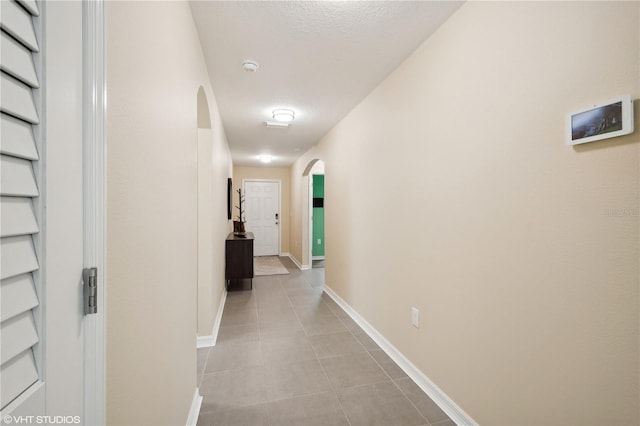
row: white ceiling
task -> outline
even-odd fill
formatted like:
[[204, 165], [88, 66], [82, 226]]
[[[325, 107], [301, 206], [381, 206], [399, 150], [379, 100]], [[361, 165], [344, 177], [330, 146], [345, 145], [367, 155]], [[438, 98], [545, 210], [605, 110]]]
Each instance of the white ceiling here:
[[[235, 165], [262, 165], [256, 157], [260, 154], [271, 154], [275, 159], [269, 166], [289, 166], [299, 156], [316, 143], [445, 21], [463, 2], [455, 1], [191, 1], [191, 7]], [[278, 107], [290, 108], [296, 112], [296, 117], [290, 128], [280, 129], [266, 128], [263, 123], [271, 118], [271, 111]], [[246, 58], [259, 62], [259, 69], [254, 73], [244, 71], [241, 65]]]

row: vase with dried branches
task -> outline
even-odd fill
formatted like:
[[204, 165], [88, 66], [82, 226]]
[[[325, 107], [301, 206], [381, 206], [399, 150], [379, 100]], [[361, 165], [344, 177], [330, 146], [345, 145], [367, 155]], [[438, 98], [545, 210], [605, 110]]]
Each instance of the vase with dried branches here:
[[234, 235], [242, 237], [246, 236], [245, 225], [244, 226], [245, 221], [244, 216], [244, 206], [245, 198], [242, 194], [242, 189], [238, 189], [237, 192], [238, 194], [239, 204], [235, 206], [238, 210], [238, 220], [233, 221], [234, 229]]

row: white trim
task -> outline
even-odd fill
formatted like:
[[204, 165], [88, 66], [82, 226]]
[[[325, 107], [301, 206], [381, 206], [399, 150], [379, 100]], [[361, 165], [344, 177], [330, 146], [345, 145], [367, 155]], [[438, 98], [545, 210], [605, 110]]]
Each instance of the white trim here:
[[377, 343], [380, 347], [450, 418], [456, 425], [477, 425], [477, 423], [434, 383], [383, 336], [348, 304], [329, 287], [325, 283], [324, 292], [328, 295], [363, 329], [367, 335]]
[[106, 148], [105, 142], [106, 102], [106, 49], [104, 1], [83, 2], [83, 89], [84, 93], [83, 120], [84, 158], [83, 162], [84, 222], [84, 267], [98, 267], [98, 282], [97, 313], [84, 317], [84, 393], [83, 416], [84, 424], [106, 424], [106, 382], [105, 371], [106, 335], [105, 329], [106, 319], [106, 255], [106, 182], [105, 178]]
[[312, 256], [312, 260], [325, 260], [325, 256]]
[[313, 175], [310, 170], [308, 177], [308, 248], [308, 257], [310, 265], [310, 268], [312, 268], [313, 249], [314, 244], [313, 237]]
[[199, 393], [199, 388], [196, 388], [194, 394], [193, 398], [186, 424], [186, 426], [196, 426], [200, 411], [203, 398]]
[[282, 185], [281, 180], [273, 179], [253, 179], [250, 178], [242, 180], [242, 188], [246, 198], [245, 183], [248, 182], [263, 182], [278, 183], [278, 213], [279, 217], [278, 222], [278, 246], [277, 253], [281, 253], [282, 237], [282, 222], [283, 218], [282, 209]]
[[216, 343], [216, 339], [212, 333], [211, 335], [199, 336], [197, 336], [197, 349], [208, 347], [214, 347]]
[[214, 323], [213, 334], [212, 332], [213, 338], [213, 347], [217, 343], [217, 339], [224, 309], [228, 292], [225, 288], [219, 304], [218, 311]]
[[301, 270], [309, 270], [312, 268], [308, 265], [304, 265], [300, 264], [298, 260], [292, 255], [288, 253], [287, 254], [288, 256], [297, 267]]
[[32, 161], [35, 176], [40, 196], [32, 198], [33, 206], [39, 227], [39, 233], [33, 235], [33, 240], [39, 265], [39, 269], [33, 272], [33, 277], [37, 295], [40, 303], [33, 310], [34, 319], [40, 341], [33, 348], [34, 356], [39, 375], [39, 380], [45, 383], [47, 378], [46, 359], [47, 343], [46, 339], [47, 329], [47, 306], [44, 282], [48, 268], [47, 261], [47, 241], [48, 227], [46, 219], [46, 208], [48, 200], [47, 181], [47, 159], [46, 129], [48, 122], [46, 106], [47, 98], [47, 66], [46, 55], [48, 50], [45, 36], [48, 4], [42, 2], [38, 3], [40, 10], [40, 15], [32, 18], [37, 39], [40, 45], [40, 51], [33, 54], [34, 63], [40, 80], [40, 88], [32, 91], [37, 108], [40, 120], [39, 124], [32, 126], [37, 150], [41, 161]]
[[211, 335], [201, 336], [197, 336], [197, 348], [212, 347], [216, 345], [220, 326], [224, 308], [227, 296], [227, 290], [225, 289], [222, 296], [220, 301], [218, 310]]

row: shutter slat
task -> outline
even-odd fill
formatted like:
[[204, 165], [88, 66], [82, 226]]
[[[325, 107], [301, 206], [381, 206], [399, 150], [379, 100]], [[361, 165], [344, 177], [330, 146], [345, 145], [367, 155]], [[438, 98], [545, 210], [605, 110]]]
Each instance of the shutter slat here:
[[27, 196], [29, 197], [38, 196], [38, 191], [33, 170], [31, 161], [8, 156], [6, 155], [0, 155], [1, 178], [0, 187], [0, 195], [11, 196]]
[[23, 392], [30, 386], [38, 380], [38, 373], [36, 367], [32, 349], [30, 348], [7, 363], [2, 365], [0, 369], [1, 384], [0, 393], [0, 403], [3, 408]]
[[4, 341], [0, 350], [0, 363], [4, 364], [19, 354], [30, 348], [38, 342], [38, 336], [32, 314], [31, 309], [21, 314], [1, 323], [0, 328], [0, 334], [2, 334]]
[[5, 114], [0, 114], [1, 118], [0, 129], [1, 129], [0, 144], [0, 153], [31, 160], [36, 160], [39, 158], [31, 125], [28, 123]]
[[22, 274], [33, 271], [38, 269], [38, 263], [33, 243], [31, 236], [21, 236], [17, 237], [9, 237], [0, 239], [0, 251], [2, 254], [0, 261], [0, 279], [10, 278]]
[[31, 88], [5, 73], [2, 71], [1, 76], [0, 89], [2, 93], [2, 97], [0, 100], [0, 110], [33, 124], [39, 123], [39, 120]]
[[0, 288], [0, 296], [1, 304], [0, 321], [5, 321], [31, 309], [39, 305], [31, 272], [10, 278], [1, 281]]
[[0, 237], [5, 237], [23, 235], [37, 233], [39, 229], [38, 225], [32, 205], [32, 200], [28, 197], [0, 197]]
[[35, 16], [39, 16], [39, 11], [36, 0], [18, 0], [18, 1], [23, 7], [27, 9], [28, 12]]
[[[34, 356], [33, 346], [39, 342], [38, 330], [33, 310], [39, 303], [33, 272], [38, 269], [38, 259], [32, 235], [39, 232], [38, 220], [32, 198], [40, 195], [32, 161], [40, 159], [32, 124], [39, 124], [38, 106], [35, 101], [33, 90], [39, 87], [38, 75], [40, 68], [36, 69], [33, 53], [39, 51], [32, 15], [39, 16], [38, 0], [0, 0], [0, 185], [0, 410], [5, 410], [12, 401], [18, 404], [20, 395], [34, 402], [29, 393], [40, 379]], [[40, 397], [44, 408], [43, 390]]]
[[11, 37], [2, 32], [0, 41], [2, 61], [0, 64], [1, 69], [27, 84], [31, 87], [39, 87], [38, 80], [33, 60], [31, 51], [16, 41]]
[[21, 7], [12, 0], [4, 0], [0, 2], [0, 27], [28, 47], [33, 51], [39, 51], [31, 16], [28, 12]]

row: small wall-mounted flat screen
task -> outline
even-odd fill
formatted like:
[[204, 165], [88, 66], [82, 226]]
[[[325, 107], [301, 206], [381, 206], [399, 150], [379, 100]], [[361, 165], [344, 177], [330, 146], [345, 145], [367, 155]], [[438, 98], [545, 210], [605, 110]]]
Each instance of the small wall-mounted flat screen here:
[[566, 130], [566, 141], [567, 145], [572, 145], [625, 135], [633, 132], [634, 128], [633, 123], [633, 102], [630, 95], [626, 95], [598, 105], [594, 105], [592, 108], [572, 113], [567, 115]]

